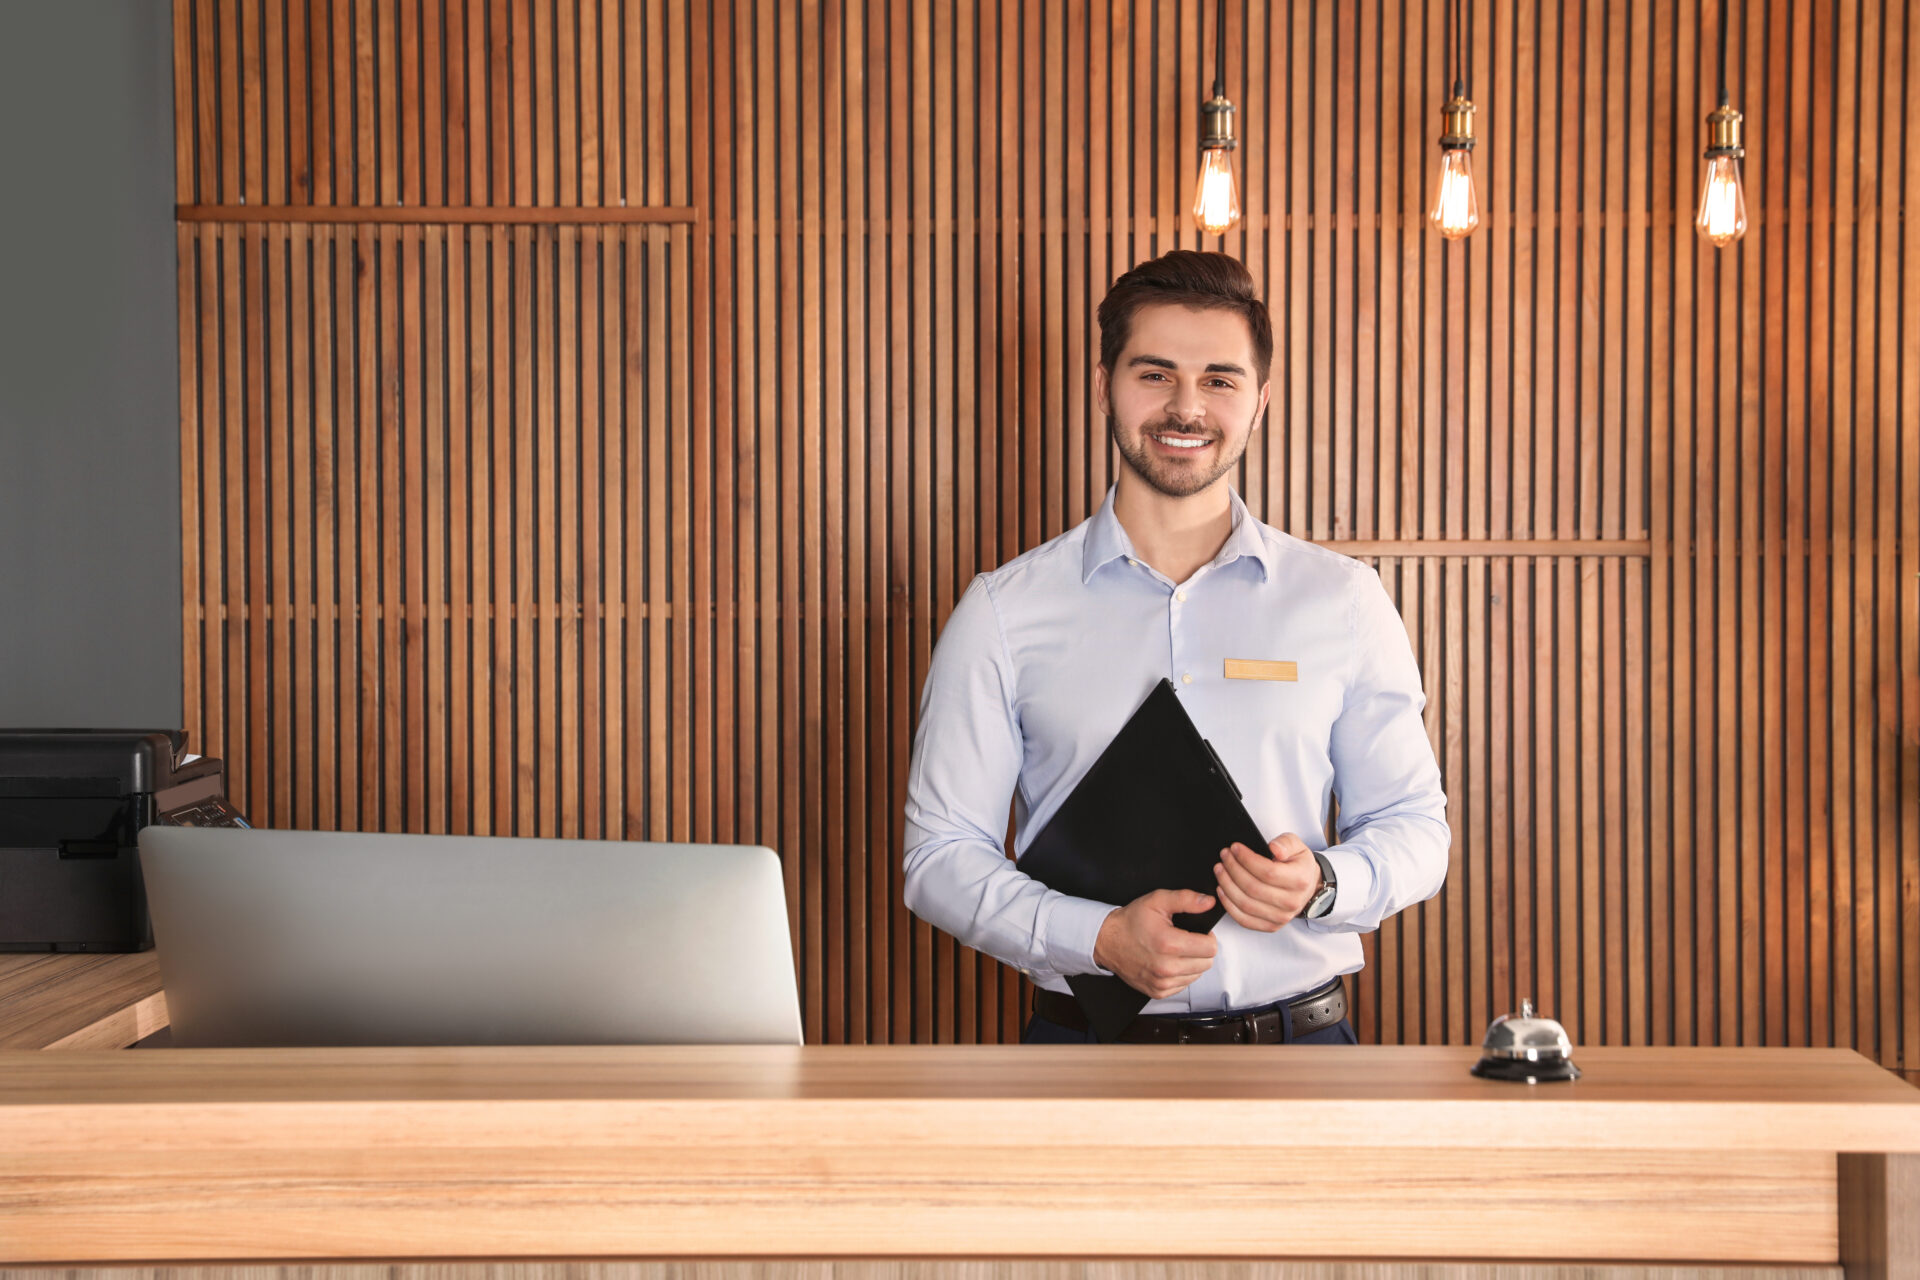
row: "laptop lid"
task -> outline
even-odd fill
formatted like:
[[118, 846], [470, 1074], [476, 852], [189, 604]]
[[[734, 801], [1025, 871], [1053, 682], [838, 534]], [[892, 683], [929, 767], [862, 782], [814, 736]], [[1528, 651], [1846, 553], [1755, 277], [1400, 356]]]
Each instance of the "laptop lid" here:
[[799, 1044], [803, 1037], [779, 857], [766, 847], [148, 826], [138, 840], [175, 1046], [502, 1044]]

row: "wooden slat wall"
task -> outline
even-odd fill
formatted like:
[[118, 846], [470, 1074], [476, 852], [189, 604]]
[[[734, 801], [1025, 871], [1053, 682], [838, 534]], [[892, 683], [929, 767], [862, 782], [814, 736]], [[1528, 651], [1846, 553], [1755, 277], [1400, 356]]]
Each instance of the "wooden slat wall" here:
[[[1003, 1040], [1019, 1026], [1018, 978], [907, 917], [897, 887], [902, 798], [918, 692], [938, 629], [971, 576], [1086, 518], [1116, 466], [1090, 407], [1095, 305], [1116, 273], [1169, 246], [1208, 247], [1187, 216], [1214, 6], [1194, 0], [176, 0], [182, 420], [188, 728], [259, 824], [766, 842], [783, 853], [811, 1040]], [[1232, 4], [1228, 20], [1247, 222], [1224, 240], [1264, 285], [1278, 326], [1273, 410], [1238, 479], [1266, 520], [1377, 563], [1421, 657], [1457, 835], [1444, 893], [1371, 936], [1356, 1017], [1367, 1040], [1466, 1042], [1528, 994], [1588, 1043], [1847, 1044], [1891, 1065], [1920, 1063], [1920, 227], [1920, 21], [1904, 0], [1760, 0], [1732, 5], [1733, 97], [1748, 114], [1750, 235], [1718, 253], [1690, 231], [1714, 72], [1716, 5], [1478, 0], [1470, 33], [1483, 229], [1450, 247], [1425, 228], [1443, 78], [1441, 0]], [[381, 222], [377, 207], [446, 211], [442, 223]]]

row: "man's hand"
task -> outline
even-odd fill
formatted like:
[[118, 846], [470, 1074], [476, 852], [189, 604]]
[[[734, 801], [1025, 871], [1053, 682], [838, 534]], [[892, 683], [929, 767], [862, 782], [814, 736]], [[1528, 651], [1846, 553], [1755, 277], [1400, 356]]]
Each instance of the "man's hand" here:
[[1095, 962], [1152, 998], [1165, 999], [1183, 990], [1209, 968], [1218, 944], [1210, 934], [1194, 934], [1171, 923], [1173, 914], [1194, 914], [1208, 910], [1214, 901], [1207, 895], [1185, 890], [1157, 890], [1109, 913], [1102, 925], [1093, 951]]
[[1246, 929], [1273, 933], [1291, 921], [1303, 910], [1320, 883], [1320, 868], [1310, 849], [1293, 833], [1284, 833], [1269, 843], [1272, 858], [1264, 857], [1239, 842], [1224, 850], [1215, 871], [1221, 901], [1229, 916]]

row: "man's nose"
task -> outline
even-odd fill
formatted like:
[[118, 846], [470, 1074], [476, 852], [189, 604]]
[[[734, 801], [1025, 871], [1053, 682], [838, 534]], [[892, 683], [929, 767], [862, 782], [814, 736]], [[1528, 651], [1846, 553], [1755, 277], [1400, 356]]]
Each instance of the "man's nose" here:
[[1182, 422], [1196, 425], [1205, 417], [1205, 405], [1197, 387], [1190, 384], [1178, 383], [1170, 394], [1167, 408], [1168, 416]]

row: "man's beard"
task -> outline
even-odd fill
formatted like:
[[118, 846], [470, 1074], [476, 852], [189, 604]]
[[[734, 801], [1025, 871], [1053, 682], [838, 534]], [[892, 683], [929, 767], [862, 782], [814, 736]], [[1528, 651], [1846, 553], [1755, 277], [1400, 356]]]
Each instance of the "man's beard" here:
[[[1211, 471], [1193, 467], [1181, 467], [1169, 460], [1156, 457], [1151, 450], [1150, 436], [1157, 433], [1212, 434], [1193, 432], [1166, 418], [1144, 425], [1131, 445], [1120, 430], [1116, 418], [1110, 414], [1107, 418], [1110, 436], [1123, 459], [1134, 472], [1155, 491], [1169, 497], [1184, 498], [1206, 489], [1240, 462], [1251, 437], [1242, 440], [1239, 450], [1231, 456], [1218, 456]], [[1213, 435], [1215, 449], [1225, 439], [1224, 435]]]

